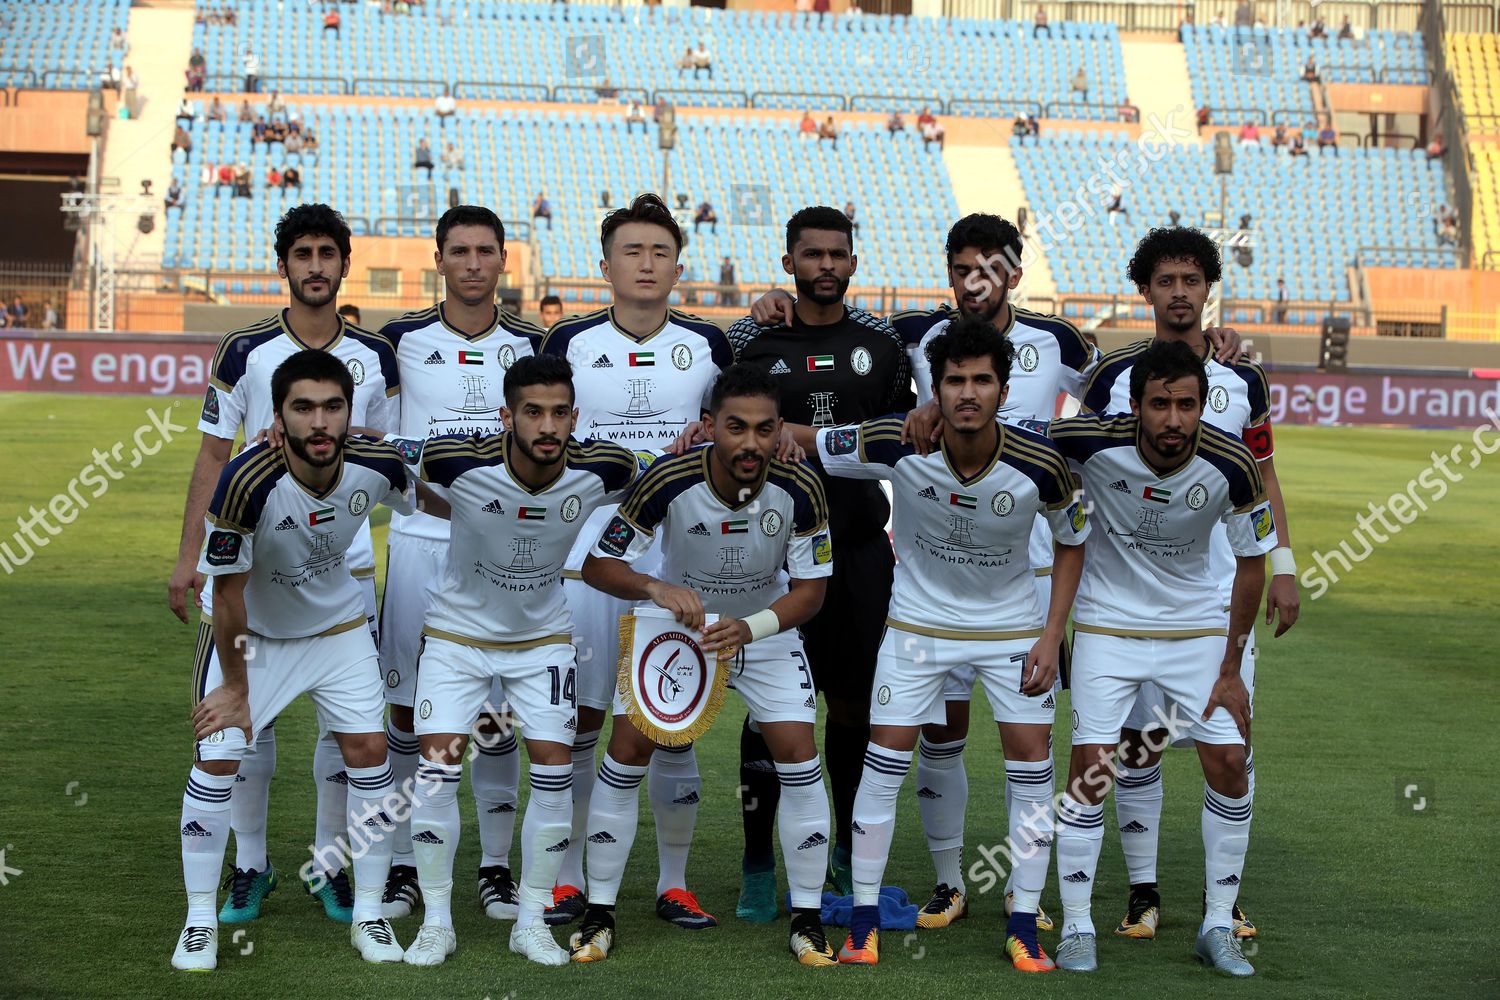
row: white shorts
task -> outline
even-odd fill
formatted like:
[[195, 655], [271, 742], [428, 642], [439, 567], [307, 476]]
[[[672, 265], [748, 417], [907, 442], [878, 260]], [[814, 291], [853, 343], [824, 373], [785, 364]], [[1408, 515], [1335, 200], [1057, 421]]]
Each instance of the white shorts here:
[[[797, 630], [788, 630], [759, 640], [741, 648], [731, 667], [727, 685], [738, 692], [746, 704], [750, 719], [756, 723], [801, 722], [811, 725], [816, 721], [816, 694], [810, 666]], [[624, 696], [616, 692], [612, 706], [613, 715], [625, 715], [627, 710]]]
[[[633, 603], [616, 598], [590, 587], [581, 580], [565, 577], [563, 587], [573, 624], [573, 640], [577, 651], [578, 685], [578, 706], [601, 710], [610, 709], [615, 703], [618, 672], [619, 642], [618, 638], [619, 616], [630, 613]], [[654, 576], [659, 572], [661, 564], [660, 544], [656, 543], [631, 567], [637, 572]]]
[[493, 649], [470, 646], [427, 635], [423, 640], [415, 688], [416, 704], [414, 731], [418, 736], [439, 733], [469, 734], [481, 712], [508, 706], [527, 739], [557, 742], [571, 747], [576, 731], [576, 671], [574, 646], [562, 642], [522, 649]]
[[414, 537], [392, 531], [389, 536], [386, 587], [379, 620], [380, 656], [384, 679], [385, 700], [391, 704], [411, 707], [414, 703], [417, 658], [430, 594], [439, 586], [446, 567], [448, 542]]
[[[1140, 731], [1161, 727], [1160, 719], [1167, 717], [1165, 697], [1160, 687], [1152, 681], [1143, 685], [1127, 718], [1124, 728]], [[1249, 635], [1245, 655], [1241, 663], [1241, 675], [1250, 698], [1251, 715], [1253, 719], [1256, 663], [1259, 655], [1253, 628]], [[1185, 734], [1170, 744], [1176, 747], [1189, 747], [1194, 741]]]
[[[943, 694], [945, 701], [968, 701], [972, 699], [972, 693], [976, 679], [976, 670], [972, 663], [953, 668], [945, 677]], [[1043, 576], [1034, 576], [1033, 579], [1044, 620], [1050, 606], [1050, 599], [1052, 578], [1050, 574]]]
[[[249, 708], [253, 729], [252, 740], [303, 692], [310, 695], [316, 708], [321, 731], [341, 733], [384, 732], [384, 703], [381, 693], [378, 655], [368, 630], [357, 626], [333, 635], [293, 639], [275, 639], [250, 635], [246, 645]], [[196, 743], [198, 760], [238, 759], [247, 749], [242, 730], [227, 728]], [[207, 665], [203, 689], [206, 694], [222, 684], [222, 671], [216, 654]]]
[[1174, 732], [1174, 743], [1184, 737], [1211, 744], [1243, 744], [1243, 740], [1227, 710], [1219, 706], [1205, 723], [1200, 718], [1216, 680], [1226, 644], [1223, 636], [1166, 639], [1117, 636], [1075, 631], [1071, 685], [1073, 744], [1114, 745], [1142, 687], [1152, 682], [1164, 695], [1163, 714], [1159, 721]]
[[969, 640], [938, 638], [888, 627], [880, 647], [870, 708], [872, 725], [918, 726], [946, 721], [945, 692], [953, 674], [961, 671], [982, 682], [997, 722], [1053, 725], [1058, 685], [1041, 695], [1031, 696], [1020, 693], [1022, 667], [1037, 639]]

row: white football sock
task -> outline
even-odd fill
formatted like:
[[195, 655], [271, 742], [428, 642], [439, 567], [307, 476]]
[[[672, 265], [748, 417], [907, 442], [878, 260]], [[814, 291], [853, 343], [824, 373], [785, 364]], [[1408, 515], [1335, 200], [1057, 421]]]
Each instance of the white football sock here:
[[961, 858], [968, 793], [967, 776], [963, 758], [966, 740], [937, 744], [929, 743], [924, 736], [919, 742], [916, 773], [916, 781], [919, 810], [936, 871], [936, 881], [962, 891], [966, 889], [962, 874]]
[[501, 866], [510, 868], [510, 855], [514, 832], [520, 768], [520, 759], [514, 733], [499, 734], [485, 733], [474, 739], [476, 752], [470, 766], [471, 788], [475, 799], [482, 856], [480, 867]]
[[606, 752], [598, 770], [598, 782], [594, 790], [587, 825], [587, 878], [590, 904], [614, 906], [638, 824], [639, 786], [648, 768], [619, 764]]
[[887, 749], [870, 742], [865, 751], [862, 777], [856, 794], [851, 823], [852, 845], [851, 864], [855, 906], [878, 905], [879, 895], [892, 841], [899, 791], [911, 763], [912, 752]]
[[1212, 928], [1232, 926], [1232, 909], [1237, 897], [1246, 856], [1252, 815], [1253, 795], [1249, 793], [1239, 799], [1221, 795], [1205, 785], [1205, 798], [1201, 821], [1201, 828], [1205, 851], [1206, 910], [1200, 929], [1200, 934]]
[[265, 871], [269, 865], [267, 850], [267, 822], [269, 806], [269, 787], [276, 768], [276, 740], [274, 728], [268, 727], [256, 736], [254, 746], [246, 751], [242, 756], [231, 802], [231, 824], [234, 832], [236, 852], [235, 867], [239, 869]]
[[532, 763], [530, 767], [530, 793], [522, 828], [522, 871], [516, 927], [523, 927], [541, 922], [544, 909], [552, 903], [552, 892], [559, 868], [570, 845], [572, 764], [546, 765]]
[[598, 765], [595, 760], [596, 747], [601, 731], [577, 734], [572, 751], [572, 811], [570, 844], [557, 875], [557, 884], [586, 888], [584, 869], [584, 856], [591, 799], [594, 789]]
[[324, 871], [322, 859], [330, 859], [341, 855], [340, 839], [347, 843], [348, 833], [345, 824], [347, 813], [347, 781], [342, 754], [337, 741], [332, 733], [324, 733], [315, 745], [312, 770], [316, 792], [316, 823], [312, 857], [316, 860], [308, 871], [311, 876], [336, 874], [338, 869]]
[[821, 907], [822, 890], [827, 871], [830, 842], [830, 810], [819, 757], [804, 762], [776, 765], [780, 786], [777, 820], [782, 853], [786, 863], [792, 909]]
[[388, 759], [375, 767], [363, 768], [346, 767], [348, 782], [348, 824], [354, 837], [351, 846], [355, 888], [352, 919], [356, 923], [381, 919], [381, 903], [393, 853], [395, 825], [391, 816], [385, 809], [385, 799], [395, 792], [391, 763]]
[[407, 807], [399, 810], [401, 816], [396, 818], [394, 851], [391, 862], [392, 866], [414, 867], [410, 838], [410, 806], [407, 798], [408, 790], [413, 788], [420, 747], [419, 741], [413, 733], [401, 730], [388, 720], [386, 732], [389, 762], [392, 770], [394, 789]]
[[454, 863], [460, 835], [461, 817], [456, 799], [463, 768], [458, 764], [449, 765], [421, 759], [417, 766], [410, 821], [411, 845], [425, 909], [423, 923], [452, 929], [451, 902]]
[[235, 783], [235, 775], [218, 776], [193, 768], [190, 772], [182, 803], [180, 836], [184, 883], [188, 899], [187, 925], [217, 927], [216, 891], [219, 885], [230, 827], [231, 796]]
[[694, 748], [690, 745], [682, 748], [659, 748], [654, 752], [649, 770], [648, 796], [654, 814], [659, 858], [658, 896], [673, 888], [686, 888], [686, 867], [691, 846], [702, 785]]
[[1005, 760], [1006, 787], [1011, 791], [1012, 804], [1008, 808], [1008, 833], [1012, 859], [1012, 888], [1015, 912], [1036, 913], [1049, 865], [1054, 829], [1053, 801], [1054, 777], [1052, 760], [1034, 762]]
[[1057, 809], [1055, 842], [1060, 895], [1064, 910], [1062, 937], [1095, 933], [1091, 915], [1091, 897], [1103, 836], [1103, 805], [1086, 805], [1075, 800], [1065, 791]]

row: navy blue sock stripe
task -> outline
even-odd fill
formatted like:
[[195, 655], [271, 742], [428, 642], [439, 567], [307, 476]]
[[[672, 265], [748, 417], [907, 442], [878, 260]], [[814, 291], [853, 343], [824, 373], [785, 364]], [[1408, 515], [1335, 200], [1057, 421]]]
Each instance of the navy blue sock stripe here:
[[220, 790], [203, 785], [190, 778], [185, 789], [188, 797], [211, 803], [225, 802], [230, 800], [232, 793], [232, 787]]
[[514, 737], [510, 737], [505, 743], [493, 744], [483, 741], [475, 741], [477, 752], [481, 755], [493, 757], [506, 755], [517, 751], [518, 745]]
[[1147, 771], [1137, 774], [1119, 774], [1116, 780], [1117, 785], [1124, 787], [1141, 787], [1159, 781], [1161, 777], [1160, 766], [1156, 765]]
[[936, 748], [922, 740], [919, 745], [919, 751], [922, 757], [932, 760], [946, 759], [959, 756], [965, 751], [966, 742], [959, 742], [957, 746], [942, 748]]
[[1232, 806], [1225, 804], [1223, 800], [1210, 793], [1206, 793], [1204, 800], [1205, 809], [1231, 822], [1244, 822], [1250, 820], [1253, 812], [1253, 803], [1247, 803], [1242, 806]]
[[627, 774], [614, 770], [607, 761], [601, 763], [598, 773], [598, 780], [604, 783], [620, 789], [627, 790], [638, 788], [642, 780], [643, 774]]

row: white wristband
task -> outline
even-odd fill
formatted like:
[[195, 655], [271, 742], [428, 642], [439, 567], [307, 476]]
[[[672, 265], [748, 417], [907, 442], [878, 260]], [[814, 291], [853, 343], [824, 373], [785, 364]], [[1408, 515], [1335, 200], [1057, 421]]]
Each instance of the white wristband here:
[[742, 619], [750, 630], [752, 642], [777, 634], [783, 629], [775, 612], [768, 608]]
[[1292, 548], [1281, 546], [1272, 550], [1269, 554], [1270, 564], [1273, 576], [1288, 575], [1296, 576], [1296, 568]]

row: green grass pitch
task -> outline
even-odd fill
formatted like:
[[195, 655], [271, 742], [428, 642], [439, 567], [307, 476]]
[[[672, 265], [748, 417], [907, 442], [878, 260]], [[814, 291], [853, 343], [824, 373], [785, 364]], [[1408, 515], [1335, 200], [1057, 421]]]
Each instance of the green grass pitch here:
[[[1356, 515], [1417, 479], [1437, 452], [1461, 444], [1460, 482], [1315, 601], [1304, 587], [1303, 621], [1284, 639], [1262, 642], [1255, 738], [1259, 791], [1242, 903], [1264, 932], [1253, 948], [1258, 977], [1241, 983], [1213, 978], [1189, 954], [1199, 916], [1201, 779], [1191, 753], [1167, 754], [1162, 883], [1166, 920], [1154, 943], [1108, 937], [1123, 908], [1125, 877], [1115, 833], [1107, 834], [1095, 903], [1102, 971], [1092, 976], [1021, 977], [1003, 959], [1000, 892], [974, 896], [971, 918], [945, 931], [886, 935], [879, 968], [804, 970], [787, 956], [785, 917], [771, 928], [742, 925], [732, 917], [738, 887], [737, 700], [699, 747], [705, 787], [689, 883], [723, 926], [707, 933], [681, 933], [653, 917], [654, 839], [645, 816], [624, 887], [616, 952], [600, 966], [539, 969], [506, 952], [507, 925], [485, 920], [474, 899], [477, 842], [468, 790], [454, 904], [461, 950], [438, 970], [367, 966], [291, 879], [269, 898], [260, 922], [222, 929], [219, 972], [207, 977], [174, 973], [167, 963], [184, 914], [177, 821], [189, 757], [189, 671], [194, 633], [171, 617], [164, 598], [197, 431], [142, 459], [27, 562], [0, 576], [0, 635], [6, 696], [0, 731], [0, 997], [442, 997], [469, 998], [1022, 996], [1029, 997], [1475, 997], [1500, 995], [1500, 952], [1485, 928], [1497, 894], [1496, 706], [1500, 698], [1494, 638], [1500, 604], [1495, 572], [1500, 455], [1469, 469], [1469, 433], [1289, 428], [1279, 431], [1279, 462], [1301, 566], [1350, 536]], [[194, 400], [0, 395], [0, 541], [11, 543], [16, 518], [65, 491], [98, 449], [128, 442], [155, 409], [191, 428], [198, 411]], [[292, 875], [311, 835], [313, 714], [305, 701], [282, 717], [270, 829], [271, 859]], [[967, 866], [1004, 837], [997, 735], [978, 726], [971, 735]], [[921, 897], [931, 886], [931, 869], [908, 781], [887, 881]], [[403, 943], [415, 934], [414, 917], [396, 925]], [[1043, 904], [1058, 909], [1053, 874]]]

